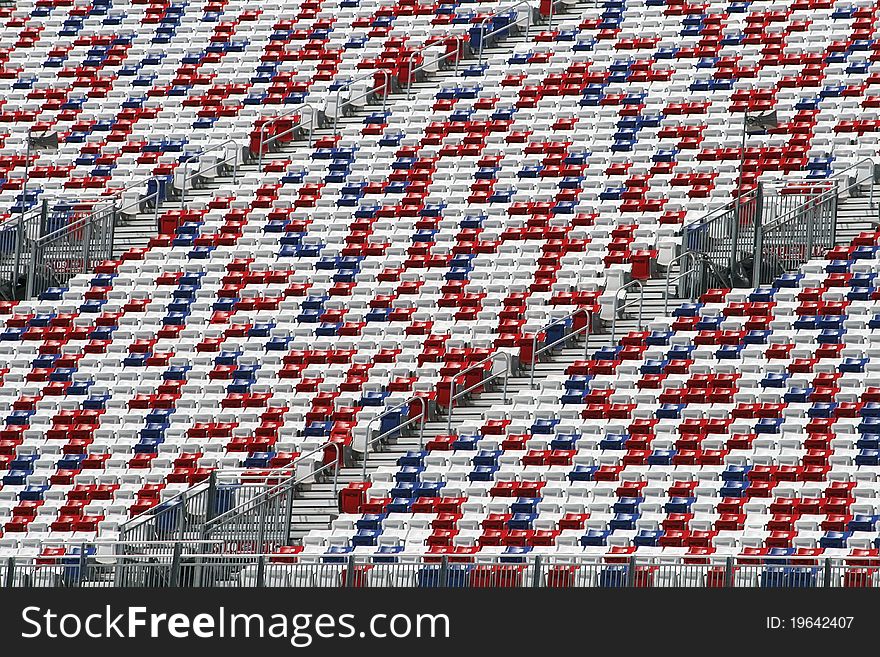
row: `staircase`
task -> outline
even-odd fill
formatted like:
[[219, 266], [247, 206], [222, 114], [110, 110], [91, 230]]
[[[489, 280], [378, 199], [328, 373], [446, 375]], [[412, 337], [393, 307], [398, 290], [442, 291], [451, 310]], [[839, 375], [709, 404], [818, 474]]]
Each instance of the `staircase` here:
[[839, 204], [837, 210], [837, 223], [835, 237], [835, 245], [848, 245], [863, 231], [875, 231], [880, 223], [880, 185], [874, 184], [873, 186], [863, 185], [859, 195], [848, 197]]
[[[152, 211], [140, 213], [118, 222], [114, 228], [113, 245], [113, 258], [117, 259], [128, 250], [134, 248], [146, 248], [149, 244], [150, 240], [158, 234], [157, 215]], [[167, 203], [164, 209], [160, 208], [159, 217], [164, 210], [170, 209]]]
[[[334, 494], [332, 481], [303, 485], [294, 506], [291, 537], [295, 542], [312, 530], [329, 529], [332, 522], [338, 515], [338, 500]], [[483, 393], [471, 397], [453, 409], [452, 426], [465, 424], [471, 426], [483, 424], [485, 411], [502, 409], [511, 403], [516, 394], [530, 391], [530, 376], [527, 370], [507, 379], [507, 405], [499, 379]], [[551, 355], [546, 352], [536, 366], [534, 381], [536, 392], [543, 380], [553, 375], [565, 375], [566, 369], [576, 361], [584, 359], [584, 343], [579, 337], [561, 347]], [[410, 451], [419, 451], [421, 447], [418, 432], [414, 430], [396, 439], [391, 439], [371, 450], [368, 463], [369, 470], [384, 466], [395, 466], [399, 457]], [[659, 317], [664, 317], [664, 300], [665, 278], [654, 278], [646, 282], [642, 327]], [[622, 312], [616, 324], [616, 341], [629, 332], [638, 330], [638, 304]], [[442, 411], [425, 424], [424, 441], [447, 433], [447, 413]], [[588, 357], [599, 349], [612, 343], [609, 326], [605, 326], [603, 331], [589, 334], [587, 348]], [[363, 481], [361, 461], [352, 466], [343, 468], [339, 474], [339, 490], [349, 483]], [[671, 297], [668, 302], [670, 310], [685, 299]], [[669, 277], [674, 278], [678, 273], [677, 264]]]

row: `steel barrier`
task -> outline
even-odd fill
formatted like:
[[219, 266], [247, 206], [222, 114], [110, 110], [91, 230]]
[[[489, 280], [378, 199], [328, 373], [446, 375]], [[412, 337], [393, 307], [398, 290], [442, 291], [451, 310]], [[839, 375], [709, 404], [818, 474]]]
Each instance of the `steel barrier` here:
[[[119, 528], [120, 540], [129, 541], [207, 540], [211, 526], [216, 526], [217, 519], [243, 505], [251, 502], [261, 494], [274, 491], [280, 486], [288, 486], [293, 494], [297, 486], [315, 478], [329, 469], [334, 468], [334, 496], [338, 489], [338, 470], [343, 460], [342, 450], [337, 442], [328, 441], [309, 452], [298, 456], [293, 462], [278, 468], [265, 470], [240, 469], [214, 470], [204, 481], [198, 482], [174, 496], [122, 523]], [[331, 449], [336, 457], [332, 462], [299, 474], [297, 466], [312, 464], [311, 456]], [[242, 542], [250, 537], [241, 537]]]
[[[239, 487], [236, 491], [236, 506], [206, 521], [203, 530], [205, 540], [223, 541], [224, 552], [236, 552], [257, 553], [289, 545], [293, 519], [295, 494], [299, 485], [315, 478], [329, 469], [333, 470], [333, 483], [334, 497], [338, 496], [338, 470], [343, 458], [340, 443], [329, 442], [299, 457], [296, 461], [282, 469], [292, 470], [292, 474], [278, 482], [279, 473], [270, 475], [264, 474], [245, 475], [238, 478]], [[334, 452], [333, 460], [297, 478], [295, 464], [319, 453], [324, 454], [328, 448]]]
[[[683, 252], [699, 253], [707, 265], [731, 286], [750, 286], [772, 282], [779, 273], [793, 270], [811, 258], [819, 256], [836, 244], [838, 203], [844, 195], [857, 196], [864, 194], [862, 187], [867, 183], [869, 206], [875, 209], [873, 185], [880, 181], [880, 169], [871, 158], [866, 158], [824, 180], [785, 179], [758, 183], [756, 188], [710, 212], [698, 220], [685, 225], [682, 231]], [[713, 284], [706, 278], [697, 292], [697, 296]]]
[[[682, 280], [687, 280], [685, 297], [689, 299], [693, 299], [700, 295], [696, 292], [698, 279], [693, 278], [703, 270], [697, 265], [704, 260], [700, 252], [686, 251], [671, 260], [667, 266], [665, 275], [664, 294], [664, 307], [663, 316], [667, 318], [669, 314], [668, 309], [670, 293], [670, 286]], [[686, 271], [679, 271], [679, 275], [674, 278], [670, 278], [672, 271], [672, 267], [675, 263], [682, 261], [691, 261]], [[681, 296], [680, 287], [677, 292], [677, 296]]]
[[655, 556], [561, 553], [510, 555], [453, 554], [427, 555], [300, 554], [290, 550], [273, 550], [257, 554], [188, 553], [180, 543], [169, 552], [156, 555], [128, 553], [110, 560], [97, 558], [85, 542], [75, 553], [53, 556], [8, 557], [0, 569], [4, 588], [43, 587], [237, 587], [242, 586], [352, 588], [768, 588], [875, 588], [880, 585], [880, 562], [877, 557], [777, 557], [742, 555], [720, 556]]

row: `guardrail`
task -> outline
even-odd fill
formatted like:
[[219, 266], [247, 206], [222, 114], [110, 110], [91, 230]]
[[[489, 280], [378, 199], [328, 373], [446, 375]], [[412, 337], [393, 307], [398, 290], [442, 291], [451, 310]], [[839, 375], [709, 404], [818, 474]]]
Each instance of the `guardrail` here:
[[756, 285], [771, 282], [784, 272], [794, 270], [801, 264], [822, 254], [835, 244], [837, 211], [839, 192], [835, 181], [831, 186], [816, 197], [792, 209], [770, 222], [756, 227], [755, 253], [760, 256], [754, 259], [752, 282]]
[[[874, 210], [874, 185], [880, 178], [880, 172], [872, 159], [866, 158], [840, 172], [826, 182], [825, 187], [819, 194], [769, 221], [765, 221], [759, 228], [755, 251], [762, 254], [762, 258], [756, 258], [753, 279], [758, 285], [772, 282], [780, 273], [793, 270], [810, 259], [821, 256], [836, 244], [838, 204], [845, 192], [853, 197], [860, 196], [863, 184], [869, 183], [868, 197], [869, 207]], [[765, 267], [776, 263], [776, 271]], [[856, 170], [856, 176], [848, 176], [849, 172]], [[863, 169], [868, 165], [866, 173]]]
[[[342, 458], [342, 449], [339, 443], [329, 442], [302, 455], [283, 469], [291, 471], [291, 475], [279, 483], [274, 483], [279, 475], [246, 475], [241, 482], [243, 486], [238, 491], [240, 497], [242, 490], [246, 491], [246, 499], [227, 511], [206, 521], [203, 530], [205, 539], [223, 541], [225, 551], [245, 551], [258, 553], [274, 547], [289, 545], [294, 509], [294, 499], [298, 485], [317, 477], [329, 469], [333, 469], [333, 490], [334, 498], [338, 496], [338, 473]], [[335, 459], [297, 478], [296, 465], [318, 453], [324, 454], [328, 448], [333, 451]], [[257, 489], [256, 495], [249, 488]]]
[[535, 389], [534, 379], [539, 356], [547, 351], [551, 350], [558, 345], [563, 344], [582, 333], [586, 333], [584, 340], [584, 358], [588, 358], [589, 344], [589, 337], [591, 330], [592, 312], [585, 308], [577, 308], [576, 310], [562, 318], [556, 320], [544, 326], [539, 333], [545, 333], [550, 329], [561, 324], [565, 325], [570, 320], [574, 320], [577, 315], [584, 314], [586, 318], [586, 323], [582, 326], [573, 331], [567, 333], [561, 338], [550, 344], [537, 348], [537, 342], [538, 332], [532, 338], [532, 366], [530, 369], [530, 388]]
[[[367, 468], [370, 446], [398, 433], [417, 420], [420, 424], [419, 431], [420, 450], [424, 448], [424, 431], [428, 413], [428, 402], [424, 397], [414, 396], [393, 407], [387, 409], [369, 420], [366, 426], [365, 442], [363, 454], [362, 473], [363, 482], [367, 480]], [[402, 423], [376, 437], [371, 437], [370, 430], [373, 424], [394, 412], [405, 408], [409, 411], [410, 404], [416, 401], [421, 405], [421, 412], [414, 418], [409, 418]]]
[[[634, 305], [639, 304], [638, 325], [640, 331], [643, 323], [643, 314], [645, 285], [640, 279], [635, 279], [618, 288], [614, 293], [613, 302], [613, 312], [611, 322], [611, 331], [610, 335], [612, 344], [616, 341], [616, 329], [618, 316], [621, 312]], [[639, 291], [638, 298], [619, 306], [620, 294], [631, 287], [638, 287]]]
[[25, 243], [28, 249], [27, 297], [32, 297], [38, 292], [53, 286], [62, 286], [73, 276], [79, 273], [91, 270], [95, 264], [112, 257], [114, 231], [118, 212], [115, 202], [107, 207], [88, 216], [75, 221], [58, 230]]
[[[837, 227], [837, 204], [845, 192], [853, 196], [862, 194], [862, 186], [869, 182], [869, 206], [873, 211], [875, 206], [873, 185], [880, 181], [880, 169], [872, 158], [865, 158], [825, 179], [783, 179], [760, 182], [757, 187], [683, 227], [683, 250], [702, 253], [716, 268], [726, 268], [718, 274], [736, 284], [735, 278], [750, 277], [748, 284], [768, 283], [781, 271], [791, 270], [835, 244]], [[752, 263], [749, 271], [748, 262], [751, 258]]]
[[[342, 461], [342, 450], [337, 442], [328, 441], [309, 452], [299, 456], [292, 462], [278, 468], [265, 470], [241, 469], [213, 470], [206, 480], [198, 483], [121, 524], [119, 528], [120, 539], [142, 541], [160, 540], [207, 539], [208, 523], [238, 506], [246, 504], [264, 491], [257, 491], [255, 495], [245, 487], [253, 481], [251, 488], [275, 489], [279, 485], [289, 485], [292, 492], [295, 487], [319, 475], [331, 467], [338, 469]], [[329, 449], [334, 451], [336, 459], [310, 471], [297, 478], [297, 467], [314, 455]], [[236, 501], [236, 495], [244, 488], [245, 501]], [[334, 495], [338, 488], [338, 471], [334, 476]]]
[[[502, 403], [507, 404], [507, 388], [508, 378], [513, 375], [512, 356], [506, 352], [496, 352], [481, 361], [472, 365], [451, 377], [451, 391], [449, 405], [447, 411], [447, 434], [451, 434], [451, 427], [453, 411], [455, 407], [455, 401], [475, 390], [498, 378], [503, 376]], [[497, 372], [492, 372], [477, 383], [461, 391], [456, 391], [456, 381], [471, 372], [482, 368], [485, 364], [494, 362], [499, 359], [505, 360], [505, 371]]]
[[755, 555], [657, 556], [570, 553], [532, 554], [477, 554], [408, 555], [404, 552], [367, 555], [344, 554], [307, 555], [286, 551], [271, 551], [249, 555], [187, 554], [182, 547], [162, 556], [130, 554], [111, 560], [100, 560], [86, 550], [69, 556], [9, 557], [1, 568], [3, 587], [201, 587], [226, 586], [354, 588], [679, 588], [876, 588], [880, 583], [880, 560], [876, 557], [844, 556], [839, 557], [807, 556], [776, 557]]

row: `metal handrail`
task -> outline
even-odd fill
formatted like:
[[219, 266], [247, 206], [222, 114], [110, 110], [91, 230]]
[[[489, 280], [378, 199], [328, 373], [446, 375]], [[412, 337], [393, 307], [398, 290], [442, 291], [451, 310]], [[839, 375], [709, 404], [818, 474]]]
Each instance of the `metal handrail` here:
[[410, 100], [412, 96], [412, 92], [414, 81], [413, 76], [420, 71], [425, 69], [432, 65], [443, 61], [451, 56], [455, 56], [455, 66], [454, 71], [457, 76], [459, 63], [462, 57], [461, 46], [465, 41], [463, 39], [457, 42], [455, 51], [445, 53], [428, 62], [424, 62], [418, 67], [414, 69], [413, 66], [416, 55], [429, 48], [436, 46], [438, 42], [427, 43], [415, 49], [407, 57], [407, 83], [406, 99]]
[[[521, 554], [518, 558], [528, 561], [538, 556], [547, 563], [567, 564], [574, 566], [600, 565], [604, 566], [625, 565], [631, 556], [637, 566], [669, 565], [719, 566], [730, 560], [734, 566], [767, 566], [771, 567], [788, 566], [817, 566], [826, 562], [839, 565], [849, 564], [855, 567], [867, 567], [880, 571], [880, 557], [873, 555], [858, 555], [846, 554], [837, 556], [817, 555], [768, 555], [754, 554], [659, 555], [607, 553], [586, 554], [582, 552], [555, 552], [551, 554]], [[278, 556], [278, 552], [257, 551], [252, 553], [188, 553], [192, 557], [236, 561]], [[399, 559], [391, 565], [411, 563], [427, 565], [438, 565], [437, 555], [405, 551], [395, 554]], [[140, 545], [150, 543], [165, 545], [200, 544], [210, 545], [223, 543], [223, 540], [193, 540], [116, 542], [120, 545]], [[69, 559], [71, 555], [10, 555], [16, 561], [63, 559]], [[350, 555], [367, 563], [388, 565], [388, 561], [375, 562], [375, 554]], [[495, 554], [488, 557], [505, 560], [497, 562], [513, 567], [523, 564], [502, 555]], [[462, 563], [475, 564], [475, 554], [463, 555]], [[125, 554], [126, 558], [156, 556], [157, 558], [171, 555], [149, 555]], [[78, 540], [71, 543], [78, 545], [94, 546], [96, 542]], [[288, 554], [289, 558], [296, 560], [297, 554]], [[55, 542], [47, 539], [43, 544], [50, 544]], [[693, 562], [698, 559], [703, 559], [703, 564]], [[302, 565], [292, 560], [289, 565]], [[98, 555], [87, 555], [93, 559]]]
[[[481, 361], [452, 376], [451, 387], [451, 393], [447, 416], [447, 435], [451, 434], [451, 426], [453, 411], [456, 400], [466, 395], [472, 391], [501, 376], [504, 376], [502, 396], [502, 403], [507, 404], [507, 385], [509, 377], [512, 376], [512, 356], [506, 352], [500, 351], [494, 353]], [[455, 390], [456, 380], [461, 377], [477, 369], [490, 362], [493, 362], [499, 358], [505, 360], [505, 369], [503, 372], [491, 373], [489, 376], [482, 378], [480, 382], [461, 391], [457, 392]]]
[[[574, 337], [582, 333], [586, 333], [584, 341], [584, 358], [587, 358], [589, 350], [589, 336], [591, 329], [592, 312], [586, 308], [580, 307], [575, 310], [564, 317], [556, 320], [546, 325], [537, 333], [532, 336], [532, 366], [530, 370], [530, 388], [535, 389], [534, 381], [537, 364], [538, 356], [560, 344], [562, 344]], [[581, 313], [585, 314], [587, 320], [585, 325], [574, 331], [568, 333], [558, 340], [539, 349], [537, 347], [537, 339], [538, 333], [544, 333], [551, 328], [560, 324], [563, 324]]]
[[[166, 504], [171, 503], [175, 500], [183, 500], [205, 490], [211, 486], [210, 481], [206, 480], [188, 488], [162, 502], [162, 504]], [[292, 462], [281, 467], [269, 470], [268, 473], [261, 476], [267, 479], [278, 475], [274, 473], [279, 473], [294, 466], [302, 459], [324, 449], [333, 444], [338, 451], [338, 443], [328, 441], [306, 455], [302, 455]], [[138, 520], [147, 520], [154, 517], [156, 507], [152, 507], [126, 521], [119, 526], [121, 531], [128, 525], [133, 525]], [[216, 470], [212, 471], [211, 475], [215, 482], [218, 476], [222, 476], [225, 474], [232, 474], [249, 472], [249, 470], [244, 468], [234, 468], [225, 470]]]
[[872, 174], [876, 181], [876, 171], [877, 163], [875, 158], [865, 157], [843, 170], [832, 175], [829, 180], [832, 180], [840, 177], [854, 169], [857, 169], [865, 164], [870, 164]]
[[799, 216], [803, 212], [804, 208], [818, 204], [830, 199], [839, 196], [837, 181], [835, 179], [831, 185], [823, 191], [800, 204], [775, 217], [761, 226], [762, 230], [773, 228], [784, 224]]
[[[636, 565], [643, 566], [667, 564], [674, 565], [721, 565], [728, 559], [733, 560], [735, 566], [816, 566], [825, 561], [836, 563], [849, 562], [858, 567], [868, 567], [880, 570], [880, 556], [841, 555], [832, 557], [822, 554], [813, 556], [805, 555], [753, 555], [745, 554], [667, 555], [657, 556], [641, 554], [600, 553], [588, 554], [581, 552], [555, 552], [550, 554], [522, 554], [517, 557], [524, 560], [534, 559], [537, 555], [546, 561], [574, 565], [600, 565], [604, 566], [625, 565], [630, 557], [634, 557]], [[368, 554], [352, 555], [361, 558], [368, 564], [399, 564], [414, 563], [428, 565], [439, 565], [438, 556], [417, 552], [401, 552], [394, 555], [399, 559], [394, 562], [373, 560], [377, 555]], [[194, 553], [186, 555], [195, 558], [227, 559], [231, 561], [278, 556], [279, 552], [225, 553]], [[497, 562], [514, 567], [524, 562], [511, 561], [508, 555], [483, 555], [505, 560]], [[224, 542], [219, 540], [196, 540], [174, 541], [168, 543], [214, 544]], [[18, 555], [14, 559], [48, 559], [65, 557]], [[468, 554], [460, 563], [475, 564], [475, 554]], [[708, 562], [702, 564], [689, 562], [700, 558]], [[124, 555], [132, 558], [151, 555]], [[298, 554], [284, 555], [294, 559]], [[289, 565], [301, 565], [292, 560]], [[85, 541], [86, 546], [94, 543]], [[82, 544], [82, 540], [75, 543]]]
[[[41, 245], [46, 242], [56, 239], [64, 234], [73, 230], [77, 230], [82, 229], [85, 225], [93, 220], [94, 216], [103, 211], [99, 210], [77, 219], [72, 222], [56, 230], [34, 238], [32, 242], [37, 245]], [[108, 206], [113, 208], [115, 204], [114, 200], [114, 205]]]
[[[873, 172], [875, 164], [875, 159], [868, 157], [862, 159], [843, 170], [832, 175], [830, 178], [817, 180], [804, 179], [804, 183], [820, 184], [827, 183], [840, 177], [854, 169], [856, 169], [866, 164], [870, 164]], [[731, 200], [713, 209], [707, 214], [684, 225], [683, 229], [694, 224], [702, 224], [707, 222], [715, 215], [728, 210], [734, 205], [734, 201]], [[789, 184], [797, 181], [795, 179], [779, 178], [767, 181], [767, 184]], [[873, 189], [872, 187], [871, 194], [872, 208], [873, 206]]]
[[[618, 288], [614, 293], [614, 298], [612, 322], [611, 333], [611, 338], [612, 344], [615, 340], [616, 334], [616, 326], [618, 313], [639, 302], [639, 315], [638, 328], [641, 329], [643, 312], [645, 285], [640, 279], [635, 279]], [[636, 285], [639, 289], [639, 298], [623, 305], [619, 307], [620, 294], [628, 288]]]
[[[17, 255], [21, 256], [26, 244], [29, 255], [26, 288], [26, 297], [31, 298], [35, 294], [39, 260], [48, 254], [51, 260], [53, 255], [58, 255], [58, 248], [66, 250], [65, 263], [71, 258], [76, 247], [81, 247], [82, 271], [87, 270], [93, 256], [104, 258], [111, 257], [114, 228], [118, 211], [116, 198], [102, 208], [76, 220], [51, 233], [31, 238], [26, 235], [19, 235], [20, 242], [17, 246]], [[42, 261], [39, 266], [44, 281], [51, 277], [57, 282], [63, 283], [66, 274], [71, 273], [66, 269], [60, 277], [50, 261]], [[92, 241], [96, 234], [98, 243], [93, 246]], [[73, 240], [67, 239], [70, 234], [75, 235]], [[93, 227], [100, 229], [94, 234]], [[16, 263], [21, 266], [20, 260]]]
[[[460, 40], [454, 52], [445, 53], [429, 61], [422, 64], [418, 68], [413, 68], [415, 57], [422, 52], [437, 45], [437, 41], [425, 44], [414, 50], [407, 57], [407, 100], [411, 99], [411, 92], [413, 84], [413, 75], [433, 65], [446, 60], [450, 57], [455, 56], [455, 73], [458, 74], [458, 68], [461, 58], [461, 46], [466, 40]], [[485, 39], [520, 22], [521, 18], [517, 17], [513, 22], [487, 35], [484, 32], [484, 23], [504, 13], [514, 10], [521, 5], [525, 4], [534, 9], [528, 0], [520, 0], [514, 4], [491, 13], [480, 22], [480, 38], [479, 63], [482, 64], [482, 50]], [[532, 10], [526, 14], [527, 23], [526, 36], [531, 28]]]
[[230, 144], [234, 145], [232, 157], [226, 158], [218, 162], [215, 166], [218, 167], [231, 161], [233, 162], [233, 184], [237, 183], [238, 168], [239, 162], [239, 149], [238, 144], [235, 140], [229, 139], [190, 156], [181, 161], [178, 165], [183, 167], [182, 187], [180, 193], [180, 208], [185, 209], [187, 185], [188, 180], [198, 178], [198, 171], [190, 177], [187, 176], [190, 164], [207, 154], [225, 147]]
[[[231, 516], [248, 506], [254, 506], [260, 504], [256, 501], [260, 496], [267, 497], [286, 487], [293, 489], [298, 484], [319, 474], [329, 467], [334, 467], [334, 498], [338, 493], [338, 479], [339, 463], [341, 459], [342, 453], [339, 443], [329, 441], [319, 447], [299, 457], [294, 461], [280, 469], [287, 469], [292, 468], [302, 460], [319, 452], [323, 452], [325, 448], [332, 447], [336, 453], [336, 457], [331, 464], [325, 464], [321, 467], [305, 475], [299, 479], [295, 479], [293, 475], [284, 481], [264, 491], [257, 496], [240, 504], [205, 522], [205, 529], [209, 531], [212, 525], [220, 524], [227, 516]], [[258, 477], [262, 479], [269, 479], [275, 475], [267, 474]]]
[[262, 123], [259, 130], [258, 163], [258, 169], [262, 171], [265, 146], [295, 130], [303, 128], [307, 123], [301, 119], [300, 122], [292, 128], [276, 135], [266, 138], [266, 133], [267, 127], [276, 122], [290, 117], [297, 114], [302, 115], [304, 111], [309, 111], [308, 127], [308, 147], [312, 148], [315, 125], [317, 122], [317, 107], [308, 103], [304, 103], [278, 115], [271, 117]]
[[[763, 229], [775, 228], [797, 216], [805, 206], [823, 202], [832, 196], [840, 197], [843, 189], [847, 191], [854, 185], [860, 185], [870, 179], [876, 182], [877, 178], [874, 160], [868, 157], [864, 159], [822, 182], [832, 185], [817, 196], [806, 201], [800, 205], [774, 218], [773, 221], [763, 226]], [[866, 163], [872, 164], [871, 169], [866, 175], [856, 178], [855, 182], [841, 187], [839, 177], [850, 171]], [[872, 184], [869, 193], [870, 208], [874, 208], [874, 185]]]
[[[532, 12], [533, 8], [529, 0], [520, 0], [514, 4], [487, 16], [479, 22], [480, 40], [478, 51], [478, 64], [482, 65], [486, 39], [491, 37], [506, 30], [520, 22], [519, 12], [517, 12], [517, 18], [506, 26], [497, 29], [487, 34], [485, 32], [485, 27], [488, 22], [501, 15], [515, 10], [522, 5], [527, 5], [530, 10], [526, 14], [526, 37], [528, 35], [531, 25]], [[553, 3], [551, 2], [551, 8]]]
[[372, 78], [378, 73], [383, 77], [383, 84], [372, 88], [366, 91], [361, 95], [356, 97], [358, 100], [369, 97], [370, 94], [375, 93], [378, 89], [383, 89], [382, 106], [382, 111], [385, 112], [387, 108], [388, 96], [390, 92], [391, 88], [392, 75], [389, 69], [381, 68], [383, 69], [376, 69], [367, 74], [348, 81], [341, 85], [335, 90], [336, 96], [336, 104], [334, 109], [333, 126], [333, 135], [335, 136], [338, 131], [338, 121], [340, 112], [346, 105], [351, 104], [354, 99], [350, 98], [340, 104], [340, 98], [342, 91], [348, 88], [355, 83]]
[[[668, 316], [669, 291], [670, 285], [690, 275], [697, 270], [697, 264], [698, 258], [696, 253], [691, 251], [686, 251], [671, 260], [667, 265], [666, 270], [664, 292], [664, 308], [663, 317]], [[674, 279], [669, 279], [672, 272], [672, 267], [675, 263], [686, 259], [690, 259], [691, 263], [686, 271], [680, 271], [680, 274]]]
[[[362, 471], [363, 481], [366, 481], [368, 457], [371, 445], [385, 439], [416, 421], [420, 422], [419, 436], [420, 442], [420, 449], [424, 448], [424, 432], [428, 411], [427, 401], [424, 397], [418, 396], [413, 396], [391, 408], [386, 409], [381, 413], [370, 419], [365, 428], [366, 432], [363, 456]], [[421, 407], [421, 412], [416, 418], [409, 418], [404, 422], [392, 429], [378, 436], [371, 438], [370, 433], [370, 428], [375, 422], [380, 420], [394, 411], [399, 410], [404, 408], [409, 409], [409, 405], [414, 401], [418, 401]]]

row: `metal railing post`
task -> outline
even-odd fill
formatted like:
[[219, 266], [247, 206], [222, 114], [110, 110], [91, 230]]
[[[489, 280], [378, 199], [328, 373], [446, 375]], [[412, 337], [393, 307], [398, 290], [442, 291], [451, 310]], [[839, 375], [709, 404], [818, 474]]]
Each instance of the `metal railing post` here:
[[123, 586], [123, 569], [119, 567], [125, 561], [121, 558], [121, 554], [124, 550], [123, 545], [119, 543], [113, 545], [113, 583], [113, 587], [118, 588]]
[[636, 581], [635, 575], [636, 571], [636, 559], [635, 555], [629, 556], [626, 574], [626, 588], [634, 588]]
[[441, 564], [439, 574], [438, 582], [438, 586], [443, 588], [448, 587], [449, 582], [448, 581], [449, 567], [448, 556], [444, 554], [441, 558]]
[[260, 126], [259, 134], [258, 149], [258, 171], [262, 173], [263, 167], [263, 156], [265, 145], [265, 140], [266, 126], [269, 121], [264, 121]]
[[25, 235], [24, 218], [22, 214], [17, 220], [15, 234], [15, 248], [14, 261], [11, 284], [13, 289], [14, 296], [14, 289], [22, 275], [21, 268], [22, 251], [24, 244]]
[[[286, 494], [283, 533], [283, 545], [290, 545], [290, 533], [292, 525], [292, 520], [294, 496], [294, 486], [292, 485], [288, 487]], [[337, 465], [334, 472], [338, 472], [339, 466]], [[337, 497], [336, 492], [334, 492], [334, 497]]]
[[183, 168], [180, 195], [180, 201], [179, 208], [184, 211], [185, 207], [188, 176], [188, 169], [190, 160], [189, 156], [180, 163], [178, 168]]
[[265, 555], [260, 554], [257, 559], [256, 586], [259, 587], [266, 587], [265, 574]]
[[177, 526], [178, 540], [183, 540], [185, 533], [186, 500], [184, 496], [177, 506]]
[[[663, 315], [668, 316], [670, 285], [686, 278], [686, 285], [689, 299], [694, 297], [693, 281], [693, 277], [697, 270], [697, 257], [694, 252], [687, 251], [674, 258], [669, 263], [666, 269], [664, 293], [664, 310]], [[681, 271], [675, 279], [671, 279], [672, 267], [675, 263], [689, 258], [690, 262], [687, 271]]]
[[414, 396], [395, 406], [388, 409], [369, 420], [365, 429], [366, 434], [362, 466], [362, 473], [363, 481], [366, 481], [367, 471], [367, 464], [371, 444], [405, 428], [413, 420], [409, 419], [387, 432], [374, 437], [371, 436], [370, 429], [374, 423], [394, 411], [406, 408], [408, 413], [410, 404], [416, 401], [420, 404], [421, 412], [419, 416], [420, 424], [420, 442], [423, 447], [424, 435], [424, 426], [426, 419], [428, 406], [426, 400], [422, 397], [418, 396]]
[[160, 181], [156, 177], [156, 187], [154, 203], [154, 225], [157, 231], [161, 233], [159, 222], [159, 213], [161, 202], [161, 185]]
[[83, 272], [89, 271], [91, 235], [91, 223], [87, 221], [83, 228], [82, 243], [83, 244], [82, 251], [82, 257], [83, 261], [82, 264]]
[[38, 254], [41, 250], [37, 240], [31, 243], [29, 258], [28, 271], [26, 289], [26, 298], [30, 299], [34, 296], [36, 272], [37, 270], [37, 262]]
[[761, 266], [763, 258], [763, 213], [762, 209], [763, 199], [763, 183], [758, 181], [755, 197], [754, 234], [754, 248], [753, 273], [752, 280], [753, 286], [757, 286], [761, 285]]
[[351, 588], [355, 587], [356, 571], [356, 563], [354, 554], [349, 554], [346, 563], [346, 571], [345, 584], [346, 588]]
[[540, 554], [534, 557], [533, 567], [532, 588], [541, 588], [542, 584], [542, 558]]
[[[836, 244], [838, 211], [839, 195], [835, 194], [831, 201], [832, 205], [831, 210], [831, 235], [830, 244]], [[873, 184], [871, 188], [873, 194]]]
[[81, 587], [85, 578], [85, 575], [88, 562], [88, 558], [86, 550], [86, 544], [81, 542], [80, 549], [78, 569], [77, 586]]
[[832, 582], [832, 564], [830, 558], [826, 558], [824, 561], [823, 578], [823, 584], [824, 588], [831, 588]]
[[207, 496], [206, 522], [212, 520], [215, 516], [215, 511], [217, 504], [216, 470], [212, 470], [209, 474]]
[[419, 438], [420, 450], [424, 450], [424, 436], [425, 426], [427, 422], [428, 410], [429, 406], [428, 405], [429, 400], [422, 398], [424, 406], [422, 415], [420, 419], [419, 428]]
[[106, 240], [103, 258], [111, 258], [113, 254], [113, 250], [115, 239], [115, 231], [117, 223], [120, 218], [121, 210], [118, 200], [114, 199], [112, 207], [109, 230], [106, 236]]
[[260, 510], [256, 542], [256, 552], [264, 552], [264, 547], [266, 527], [267, 504], [260, 504]]
[[173, 587], [179, 587], [181, 579], [181, 558], [182, 546], [180, 542], [175, 542], [173, 548], [171, 569], [170, 576], [170, 585]]
[[731, 589], [734, 585], [734, 558], [729, 556], [725, 559], [724, 586]]
[[618, 313], [629, 307], [636, 302], [624, 303], [621, 307], [619, 304], [621, 292], [632, 286], [638, 286], [640, 296], [639, 301], [638, 327], [640, 331], [643, 323], [643, 313], [645, 286], [640, 280], [635, 279], [618, 288], [614, 293], [611, 333], [611, 343], [615, 342], [616, 338], [616, 330]]
[[7, 588], [12, 588], [14, 585], [15, 563], [15, 557], [10, 556], [7, 560], [5, 575], [5, 579], [4, 586]]
[[386, 69], [383, 69], [385, 82], [382, 88], [382, 109], [383, 113], [387, 111], [388, 97], [391, 93], [392, 81], [393, 79], [390, 72]]
[[415, 82], [414, 77], [414, 72], [413, 67], [415, 55], [420, 49], [410, 54], [408, 59], [407, 74], [407, 78], [406, 99], [411, 101], [412, 94], [412, 90]]

